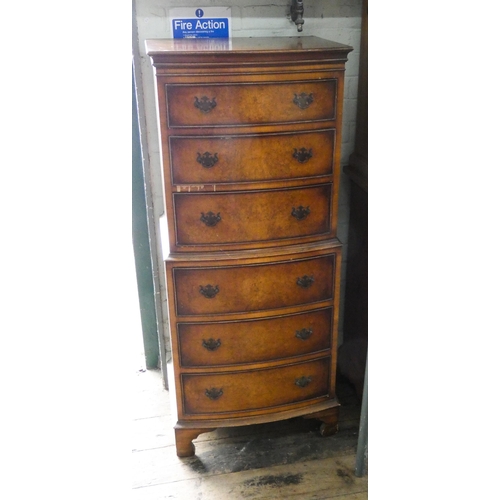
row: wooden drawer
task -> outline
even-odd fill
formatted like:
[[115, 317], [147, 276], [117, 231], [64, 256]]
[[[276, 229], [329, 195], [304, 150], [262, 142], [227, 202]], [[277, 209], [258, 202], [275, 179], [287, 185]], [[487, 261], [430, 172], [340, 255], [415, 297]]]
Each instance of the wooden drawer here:
[[281, 240], [327, 234], [330, 232], [331, 183], [318, 186], [291, 189], [221, 193], [177, 193], [173, 194], [176, 226], [176, 244], [180, 246], [187, 245], [209, 245], [240, 244]]
[[182, 385], [184, 412], [188, 414], [213, 414], [229, 412], [241, 412], [285, 405], [322, 397], [327, 397], [329, 390], [329, 376], [330, 358], [325, 358], [315, 361], [262, 370], [204, 375], [182, 374]]
[[173, 268], [173, 277], [177, 315], [206, 315], [228, 313], [236, 313], [274, 309], [318, 302], [333, 299], [333, 280], [335, 264], [335, 254], [319, 257], [299, 260], [266, 264], [218, 267]]
[[264, 83], [225, 83], [206, 85], [166, 84], [168, 127], [239, 126], [256, 124], [287, 123], [310, 121], [335, 120], [336, 113], [337, 79], [319, 80]]
[[310, 312], [269, 319], [236, 322], [198, 323], [178, 323], [177, 328], [181, 365], [186, 367], [228, 365], [274, 360], [311, 353], [330, 348], [332, 328], [332, 309], [328, 308]]
[[331, 129], [316, 132], [302, 133], [230, 136], [170, 137], [170, 153], [173, 184], [208, 184], [213, 183], [222, 184], [227, 183], [283, 180], [328, 175], [332, 174], [335, 130]]

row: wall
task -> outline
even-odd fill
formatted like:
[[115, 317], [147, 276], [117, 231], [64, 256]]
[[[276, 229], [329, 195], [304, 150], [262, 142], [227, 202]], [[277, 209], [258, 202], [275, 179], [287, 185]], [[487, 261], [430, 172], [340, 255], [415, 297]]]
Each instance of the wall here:
[[[143, 85], [146, 129], [150, 166], [153, 209], [156, 222], [164, 212], [161, 181], [161, 166], [155, 105], [153, 72], [149, 57], [145, 54], [144, 40], [150, 38], [172, 38], [168, 9], [176, 7], [187, 7], [230, 6], [232, 18], [232, 37], [282, 36], [295, 36], [300, 35], [289, 14], [291, 0], [135, 0], [135, 8], [138, 44]], [[342, 156], [342, 166], [346, 164], [354, 147], [361, 22], [361, 0], [304, 0], [304, 24], [301, 36], [316, 36], [350, 45], [354, 48], [346, 65], [346, 70]], [[349, 211], [349, 181], [343, 174], [340, 191], [338, 236], [342, 242], [347, 243]], [[165, 277], [160, 273], [161, 294], [163, 298], [165, 345], [168, 353], [169, 348], [165, 294]], [[348, 247], [346, 243], [343, 267], [345, 268]], [[340, 321], [340, 339], [342, 339], [342, 311]], [[159, 248], [159, 257], [161, 260], [161, 249]], [[344, 301], [341, 296], [341, 309]], [[161, 261], [158, 268], [163, 269]]]

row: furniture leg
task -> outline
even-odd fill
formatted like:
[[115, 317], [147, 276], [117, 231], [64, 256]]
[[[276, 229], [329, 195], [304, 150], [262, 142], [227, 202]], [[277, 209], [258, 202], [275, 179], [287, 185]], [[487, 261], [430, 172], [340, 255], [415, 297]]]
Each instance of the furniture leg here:
[[204, 429], [178, 428], [174, 428], [175, 432], [176, 448], [177, 456], [182, 457], [189, 457], [195, 455], [195, 447], [192, 441], [198, 437], [201, 433], [213, 431], [215, 429], [210, 429], [202, 428]]
[[320, 428], [320, 432], [321, 436], [326, 437], [336, 434], [338, 431], [339, 406], [338, 406], [322, 412], [320, 412], [305, 416], [304, 418], [314, 418], [322, 421]]

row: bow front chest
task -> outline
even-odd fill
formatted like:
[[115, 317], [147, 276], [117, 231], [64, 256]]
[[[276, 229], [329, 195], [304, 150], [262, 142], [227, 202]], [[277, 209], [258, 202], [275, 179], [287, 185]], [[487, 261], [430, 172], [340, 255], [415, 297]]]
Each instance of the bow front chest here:
[[322, 419], [321, 434], [328, 435], [336, 431], [339, 404], [335, 392], [336, 356], [340, 290], [341, 246], [336, 234], [345, 61], [352, 47], [314, 37], [217, 39], [148, 40], [145, 47], [154, 67], [169, 251], [165, 261], [172, 354], [170, 390], [174, 396], [177, 413], [175, 427], [177, 455], [190, 457], [194, 452], [193, 440], [201, 433], [220, 427], [261, 423], [301, 416]]

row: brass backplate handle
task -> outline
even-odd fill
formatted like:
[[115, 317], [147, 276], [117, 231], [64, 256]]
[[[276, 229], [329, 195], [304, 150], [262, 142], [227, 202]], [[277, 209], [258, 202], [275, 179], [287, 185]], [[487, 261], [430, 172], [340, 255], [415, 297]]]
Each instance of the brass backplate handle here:
[[310, 213], [310, 209], [308, 205], [308, 207], [303, 207], [301, 204], [298, 208], [294, 207], [292, 209], [291, 215], [297, 219], [298, 220], [302, 220], [306, 218]]
[[295, 336], [297, 338], [305, 341], [306, 340], [310, 338], [312, 335], [313, 331], [310, 327], [309, 329], [303, 328], [303, 329], [296, 331]]
[[201, 214], [200, 220], [207, 226], [209, 227], [213, 227], [217, 225], [217, 223], [221, 221], [221, 217], [220, 212], [216, 214], [210, 211], [205, 214], [203, 211]]
[[300, 386], [298, 387], [304, 388], [312, 382], [312, 378], [310, 377], [303, 376], [295, 380], [295, 385]]
[[304, 275], [303, 277], [299, 277], [296, 281], [297, 285], [303, 288], [309, 288], [314, 282], [314, 277], [312, 276]]
[[295, 158], [298, 162], [302, 164], [307, 162], [307, 161], [313, 157], [313, 155], [312, 148], [308, 149], [303, 147], [299, 149], [294, 148], [293, 158]]
[[220, 398], [223, 394], [223, 389], [221, 388], [211, 388], [205, 390], [205, 394], [208, 398], [212, 400], [216, 400]]
[[209, 99], [206, 95], [200, 98], [196, 97], [195, 98], [194, 106], [202, 112], [204, 113], [208, 113], [214, 109], [217, 105], [216, 98]]
[[213, 156], [210, 152], [206, 152], [202, 154], [198, 152], [197, 155], [197, 162], [201, 164], [204, 168], [212, 168], [218, 161], [218, 153], [214, 153]]
[[314, 97], [312, 92], [308, 94], [304, 92], [303, 92], [299, 94], [294, 94], [294, 97], [293, 102], [301, 109], [307, 109], [314, 101]]
[[216, 340], [212, 338], [211, 338], [207, 340], [203, 339], [202, 344], [203, 347], [210, 351], [214, 351], [218, 349], [221, 345], [221, 340], [219, 339]]
[[200, 285], [199, 290], [200, 293], [205, 297], [210, 299], [215, 297], [219, 292], [219, 288], [218, 285], [212, 286], [214, 285], [209, 284], [205, 286]]

